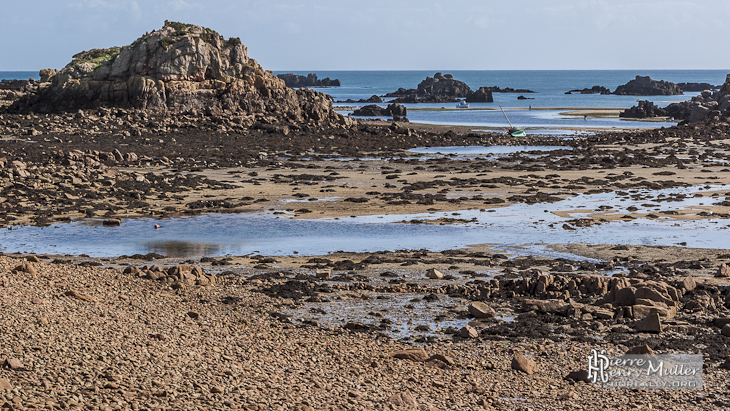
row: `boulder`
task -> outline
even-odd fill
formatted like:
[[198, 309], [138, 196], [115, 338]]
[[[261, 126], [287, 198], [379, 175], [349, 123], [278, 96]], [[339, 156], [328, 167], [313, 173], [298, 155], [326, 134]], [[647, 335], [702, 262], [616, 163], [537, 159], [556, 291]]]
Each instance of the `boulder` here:
[[635, 329], [639, 332], [658, 333], [662, 333], [662, 326], [659, 314], [655, 313], [649, 315], [635, 324]]
[[511, 364], [511, 368], [515, 370], [523, 372], [529, 375], [534, 374], [537, 370], [537, 366], [534, 360], [518, 353], [514, 355]]
[[730, 337], [730, 324], [727, 324], [721, 329], [721, 333], [723, 336]]
[[392, 355], [395, 358], [408, 360], [416, 362], [425, 362], [430, 358], [424, 348], [418, 347], [420, 348], [411, 348], [404, 350], [394, 352]]
[[685, 291], [692, 291], [696, 288], [697, 284], [693, 277], [690, 275], [686, 276], [680, 285]]
[[479, 336], [479, 332], [473, 327], [469, 325], [466, 325], [459, 330], [459, 334], [458, 335], [463, 338], [467, 338], [471, 339], [480, 337]]
[[433, 268], [431, 268], [427, 270], [426, 274], [428, 278], [433, 279], [442, 279], [444, 278], [444, 274], [438, 270]]
[[726, 278], [726, 277], [730, 277], [730, 267], [726, 263], [722, 263], [718, 268], [717, 273], [716, 271], [715, 277]]
[[636, 78], [623, 85], [617, 87], [613, 94], [620, 95], [636, 95], [640, 96], [659, 95], [679, 95], [683, 94], [680, 87], [673, 83], [661, 80], [662, 81], [656, 81], [647, 76], [636, 76]]
[[470, 314], [477, 318], [493, 318], [496, 314], [495, 310], [485, 303], [478, 301], [469, 303], [468, 310]]

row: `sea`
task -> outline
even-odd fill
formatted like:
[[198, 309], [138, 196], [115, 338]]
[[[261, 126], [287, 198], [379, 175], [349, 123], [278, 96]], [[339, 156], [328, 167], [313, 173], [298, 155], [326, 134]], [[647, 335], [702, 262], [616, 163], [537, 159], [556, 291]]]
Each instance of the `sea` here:
[[[670, 121], [655, 122], [626, 120], [602, 114], [584, 116], [581, 110], [591, 108], [623, 110], [636, 105], [639, 100], [649, 100], [662, 107], [675, 102], [688, 100], [700, 93], [691, 92], [676, 96], [628, 96], [589, 94], [564, 94], [571, 90], [589, 88], [598, 85], [613, 90], [640, 75], [676, 83], [686, 82], [707, 83], [718, 86], [723, 84], [730, 69], [724, 70], [464, 70], [442, 70], [442, 74], [451, 74], [456, 80], [463, 81], [473, 89], [485, 86], [531, 90], [535, 93], [494, 93], [494, 103], [471, 103], [468, 109], [457, 109], [454, 103], [435, 103], [405, 104], [408, 110], [408, 119], [415, 123], [462, 126], [492, 129], [500, 129], [508, 126], [508, 122], [538, 134], [569, 134], [568, 130], [615, 129], [634, 129], [668, 127], [677, 123]], [[341, 80], [341, 87], [317, 88], [323, 92], [329, 94], [335, 102], [335, 108], [344, 115], [351, 115], [354, 108], [365, 105], [361, 103], [344, 103], [347, 99], [355, 100], [366, 99], [374, 95], [382, 96], [401, 88], [414, 88], [428, 76], [434, 77], [435, 70], [385, 71], [317, 71], [295, 70], [291, 71], [274, 71], [275, 74], [290, 73], [305, 75], [313, 72], [321, 79], [328, 77]], [[38, 79], [38, 71], [0, 71], [0, 79]], [[499, 104], [505, 109], [505, 115], [499, 109]], [[529, 99], [521, 100], [517, 96], [523, 96]]]

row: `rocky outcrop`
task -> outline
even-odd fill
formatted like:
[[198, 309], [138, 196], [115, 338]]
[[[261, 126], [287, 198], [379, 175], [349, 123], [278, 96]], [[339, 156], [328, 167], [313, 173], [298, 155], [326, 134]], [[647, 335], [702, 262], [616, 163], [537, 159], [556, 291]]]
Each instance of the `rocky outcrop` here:
[[291, 88], [312, 87], [338, 87], [342, 85], [339, 79], [332, 80], [328, 77], [320, 80], [315, 73], [310, 73], [306, 76], [298, 75], [291, 73], [287, 73], [285, 74], [278, 74], [277, 77], [285, 81], [286, 86]]
[[396, 102], [403, 103], [407, 103], [428, 102], [433, 103], [456, 102], [458, 98], [466, 98], [472, 91], [468, 85], [460, 81], [454, 79], [452, 75], [438, 72], [432, 77], [428, 77], [420, 83], [416, 89], [405, 89], [401, 88], [392, 93], [386, 94], [386, 97], [396, 97]]
[[619, 114], [619, 117], [626, 118], [647, 118], [663, 116], [667, 116], [667, 111], [664, 109], [655, 105], [653, 102], [646, 100], [641, 100], [638, 105], [625, 110]]
[[686, 121], [692, 123], [708, 119], [713, 121], [718, 119], [730, 117], [730, 74], [728, 74], [725, 82], [719, 90], [714, 92], [709, 89], [702, 91], [700, 95], [694, 97], [689, 101], [673, 103], [662, 109], [653, 105], [651, 102], [641, 101], [638, 106], [634, 106], [620, 114], [621, 117], [629, 117], [640, 118], [662, 116], [667, 116], [679, 120]]
[[357, 100], [349, 99], [341, 101], [338, 101], [338, 103], [382, 103], [384, 102], [382, 98], [376, 95], [372, 95], [370, 98]]
[[44, 72], [43, 78], [51, 81], [42, 84], [36, 92], [19, 100], [10, 107], [11, 112], [64, 112], [101, 107], [133, 108], [157, 112], [189, 114], [212, 114], [235, 113], [260, 117], [273, 117], [292, 122], [330, 123], [346, 123], [346, 119], [333, 111], [331, 97], [308, 89], [291, 90], [283, 81], [261, 67], [255, 60], [248, 57], [246, 48], [238, 38], [225, 39], [213, 30], [198, 26], [166, 21], [163, 28], [144, 35], [128, 46], [105, 49], [95, 49], [77, 54], [69, 64], [54, 75], [52, 71]]
[[582, 94], [602, 94], [606, 95], [611, 93], [609, 89], [605, 87], [596, 85], [591, 88], [577, 89], [571, 90], [567, 92], [564, 93], [567, 94], [571, 94], [575, 93]]
[[623, 85], [617, 87], [613, 94], [620, 95], [679, 95], [683, 94], [682, 89], [676, 84], [662, 80], [658, 81], [653, 80], [648, 76], [636, 76], [636, 78]]
[[471, 103], [472, 102], [493, 102], [493, 96], [492, 92], [489, 88], [485, 87], [480, 87], [478, 90], [468, 93], [466, 97], [466, 101]]
[[375, 105], [367, 105], [360, 108], [354, 111], [352, 115], [355, 116], [385, 116], [392, 117], [398, 120], [405, 118], [407, 114], [407, 108], [397, 103], [391, 103], [385, 108]]
[[683, 82], [681, 83], [677, 83], [677, 86], [684, 92], [701, 92], [707, 90], [716, 91], [720, 89], [720, 86], [715, 86], [708, 83], [687, 83]]
[[502, 88], [498, 86], [492, 86], [490, 87], [484, 87], [488, 90], [495, 93], [535, 93], [534, 91], [527, 89], [519, 89], [521, 88], [516, 89], [509, 87]]

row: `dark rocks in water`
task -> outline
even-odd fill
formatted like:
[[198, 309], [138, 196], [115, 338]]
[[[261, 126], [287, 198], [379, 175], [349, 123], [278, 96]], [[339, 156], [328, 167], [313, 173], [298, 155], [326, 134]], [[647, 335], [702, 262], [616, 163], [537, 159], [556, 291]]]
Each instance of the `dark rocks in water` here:
[[45, 72], [43, 77], [51, 81], [40, 84], [35, 92], [17, 100], [7, 110], [11, 112], [66, 112], [103, 107], [120, 108], [132, 108], [167, 114], [198, 114], [217, 115], [229, 113], [263, 117], [272, 117], [289, 122], [328, 124], [349, 124], [349, 120], [333, 111], [331, 96], [308, 89], [293, 90], [247, 55], [247, 49], [238, 38], [225, 39], [213, 30], [198, 26], [167, 21], [161, 29], [144, 35], [128, 46], [97, 49], [78, 53], [69, 64], [56, 74]]
[[460, 81], [454, 79], [452, 75], [438, 72], [432, 77], [428, 77], [420, 83], [416, 89], [407, 89], [400, 88], [395, 92], [387, 94], [386, 97], [396, 97], [395, 102], [402, 103], [407, 103], [428, 102], [433, 103], [456, 102], [458, 98], [466, 98], [472, 91], [468, 85]]
[[613, 94], [618, 95], [679, 95], [683, 94], [682, 89], [676, 84], [662, 80], [658, 81], [653, 80], [648, 76], [636, 76], [636, 78], [623, 85], [617, 87]]
[[611, 94], [611, 90], [607, 88], [602, 86], [596, 85], [591, 88], [577, 89], [571, 90], [565, 93], [566, 94], [571, 94], [575, 93], [582, 94]]
[[493, 102], [493, 96], [492, 91], [485, 87], [481, 87], [477, 90], [469, 93], [466, 97], [466, 102]]
[[720, 86], [715, 86], [708, 83], [688, 83], [682, 82], [677, 84], [683, 92], [701, 92], [705, 90], [716, 91], [720, 89]]
[[349, 99], [342, 101], [338, 101], [338, 103], [383, 103], [384, 101], [379, 96], [375, 95], [374, 95], [370, 97], [371, 98], [357, 100]]
[[638, 105], [625, 110], [619, 114], [619, 117], [626, 118], [647, 118], [658, 117], [667, 115], [667, 111], [664, 109], [655, 105], [653, 102], [646, 100], [641, 100]]
[[534, 98], [529, 98], [522, 95], [521, 95], [516, 98], [519, 100], [534, 100]]
[[406, 117], [407, 113], [407, 108], [397, 103], [391, 103], [385, 108], [375, 105], [368, 105], [364, 106], [359, 109], [355, 110], [352, 115], [355, 116], [386, 116], [396, 118], [401, 118]]
[[310, 73], [306, 76], [298, 75], [291, 73], [287, 73], [285, 74], [278, 74], [277, 77], [285, 81], [286, 86], [291, 88], [312, 87], [338, 87], [342, 85], [339, 79], [332, 80], [328, 77], [320, 80], [315, 73]]
[[489, 87], [484, 87], [488, 90], [494, 93], [534, 93], [536, 92], [528, 89], [516, 89], [509, 87], [502, 88], [498, 86], [493, 86]]

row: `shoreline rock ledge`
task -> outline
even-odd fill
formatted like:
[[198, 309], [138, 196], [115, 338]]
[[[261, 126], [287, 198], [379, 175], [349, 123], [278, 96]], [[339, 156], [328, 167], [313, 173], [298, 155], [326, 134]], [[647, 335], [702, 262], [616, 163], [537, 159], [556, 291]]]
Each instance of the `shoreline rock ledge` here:
[[20, 99], [8, 108], [9, 112], [57, 113], [104, 107], [132, 108], [173, 114], [210, 115], [234, 113], [259, 117], [274, 116], [287, 121], [348, 124], [350, 120], [333, 111], [331, 96], [308, 89], [293, 90], [271, 72], [265, 70], [253, 59], [248, 57], [246, 48], [237, 37], [226, 39], [213, 30], [195, 25], [166, 21], [161, 29], [144, 35], [128, 46], [89, 50], [76, 54], [68, 65], [59, 71], [43, 70], [43, 80], [35, 91]]

